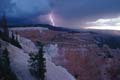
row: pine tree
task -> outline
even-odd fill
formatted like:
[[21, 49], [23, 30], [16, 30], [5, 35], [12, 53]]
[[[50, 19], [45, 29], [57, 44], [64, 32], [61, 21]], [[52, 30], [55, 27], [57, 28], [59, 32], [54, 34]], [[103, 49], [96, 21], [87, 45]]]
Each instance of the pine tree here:
[[41, 45], [40, 49], [39, 47], [38, 58], [38, 67], [39, 65], [38, 73], [39, 77], [40, 75], [41, 80], [45, 80], [45, 76], [46, 68], [45, 69], [46, 65], [45, 67], [45, 61], [44, 54], [42, 53], [44, 53], [43, 49], [43, 45]]
[[38, 63], [36, 58], [37, 54], [36, 56], [35, 53], [31, 53], [29, 54], [30, 58], [29, 61], [28, 61], [30, 65], [30, 69], [29, 69], [32, 75], [35, 76], [36, 76], [36, 74], [38, 70], [38, 66], [36, 66]]
[[9, 32], [7, 24], [7, 20], [5, 15], [5, 13], [0, 21], [0, 29], [1, 27], [0, 32], [0, 37], [1, 39], [6, 41], [9, 42]]
[[30, 66], [30, 70], [31, 74], [35, 76], [41, 80], [45, 80], [45, 74], [46, 70], [45, 61], [44, 54], [42, 53], [44, 53], [43, 49], [43, 45], [41, 45], [39, 49], [38, 53], [34, 54], [36, 53], [31, 53], [30, 56], [30, 61], [29, 59]]
[[9, 56], [8, 58], [9, 54], [8, 56], [9, 53], [6, 47], [5, 50], [3, 52], [1, 57], [2, 61], [1, 65], [3, 65], [5, 69], [5, 66], [7, 70], [8, 69], [10, 65]]
[[4, 51], [3, 49], [3, 52], [0, 57], [0, 73], [3, 73], [1, 74], [0, 75], [1, 76], [0, 79], [3, 78], [5, 79], [3, 80], [18, 80], [16, 76], [11, 70], [9, 57], [9, 53], [6, 47]]
[[5, 38], [9, 38], [9, 32], [7, 24], [7, 19], [5, 15], [6, 14], [4, 14], [1, 21], [0, 26], [2, 27], [4, 35], [7, 37]]
[[15, 35], [12, 31], [11, 39], [10, 43], [14, 45], [19, 48], [23, 48], [22, 47], [19, 42], [18, 39], [17, 34], [15, 37]]
[[15, 37], [13, 32], [12, 31], [11, 40], [14, 41], [15, 39]]

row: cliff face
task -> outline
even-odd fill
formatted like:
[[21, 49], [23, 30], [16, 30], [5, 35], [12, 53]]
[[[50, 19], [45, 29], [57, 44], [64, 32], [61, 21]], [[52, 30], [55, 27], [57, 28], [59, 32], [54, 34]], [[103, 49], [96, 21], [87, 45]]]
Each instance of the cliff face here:
[[[0, 55], [2, 54], [1, 51], [5, 49], [6, 47], [8, 51], [9, 52], [9, 56], [11, 69], [15, 74], [17, 76], [18, 80], [38, 80], [30, 73], [29, 68], [29, 63], [28, 61], [30, 58], [29, 54], [32, 53], [30, 52], [34, 53], [38, 52], [38, 49], [34, 43], [30, 40], [23, 37], [19, 36], [18, 42], [19, 40], [21, 47], [22, 45], [22, 49], [18, 48], [13, 45], [11, 45], [11, 44], [0, 39], [0, 45], [1, 43], [0, 51]], [[43, 54], [45, 55], [44, 56], [46, 60], [46, 67], [45, 80], [75, 80], [75, 79], [66, 69], [59, 65], [60, 66], [57, 66], [53, 63], [51, 58], [53, 57], [51, 55], [47, 55], [50, 53], [47, 52]], [[1, 74], [3, 73], [0, 73], [0, 80], [1, 78]]]
[[[101, 41], [95, 39], [96, 36], [100, 36], [98, 34], [90, 33], [72, 33], [53, 31], [49, 30], [35, 29], [31, 29], [27, 28], [29, 29], [17, 29], [13, 31], [17, 32], [20, 35], [24, 37], [28, 38], [35, 42], [38, 41], [39, 41], [43, 42], [46, 46], [46, 51], [50, 53], [48, 54], [53, 56], [50, 58], [56, 65], [60, 65], [66, 68], [73, 76], [77, 78], [77, 80], [120, 80], [120, 67], [119, 69], [120, 63], [120, 49], [116, 48], [116, 49], [109, 48], [109, 45], [105, 44], [101, 47], [97, 44], [100, 43], [101, 43]], [[52, 54], [55, 53], [57, 54]]]

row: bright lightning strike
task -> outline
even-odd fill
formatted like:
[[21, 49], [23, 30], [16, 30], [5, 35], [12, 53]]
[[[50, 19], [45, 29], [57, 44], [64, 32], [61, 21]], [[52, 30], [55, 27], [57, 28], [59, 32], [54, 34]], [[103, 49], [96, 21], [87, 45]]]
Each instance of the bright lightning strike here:
[[49, 14], [49, 19], [52, 25], [55, 26], [55, 21], [54, 23], [53, 15], [51, 14]]

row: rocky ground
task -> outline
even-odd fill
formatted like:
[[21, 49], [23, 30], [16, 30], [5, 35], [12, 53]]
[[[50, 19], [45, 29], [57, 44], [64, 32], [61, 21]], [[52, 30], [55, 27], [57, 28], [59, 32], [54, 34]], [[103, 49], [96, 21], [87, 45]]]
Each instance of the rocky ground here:
[[95, 33], [85, 32], [87, 33], [72, 33], [53, 31], [45, 29], [32, 29], [26, 28], [28, 29], [14, 29], [13, 31], [20, 35], [29, 39], [35, 42], [38, 41], [39, 41], [43, 42], [46, 46], [47, 47], [52, 46], [52, 48], [48, 50], [49, 54], [52, 54], [54, 50], [56, 52], [55, 56], [52, 57], [52, 61], [57, 65], [60, 65], [64, 67], [78, 80], [120, 80], [120, 50], [119, 48], [113, 49], [109, 47], [109, 46], [105, 44], [101, 47], [97, 46], [99, 42], [94, 38], [99, 35]]

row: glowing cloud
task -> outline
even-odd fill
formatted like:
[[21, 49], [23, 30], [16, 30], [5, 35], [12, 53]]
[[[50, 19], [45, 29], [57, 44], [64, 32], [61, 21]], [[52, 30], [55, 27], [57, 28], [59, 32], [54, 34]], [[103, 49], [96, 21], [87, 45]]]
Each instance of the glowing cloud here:
[[92, 29], [105, 30], [120, 30], [120, 27], [108, 26], [94, 26], [90, 27], [86, 27], [85, 29]]
[[91, 22], [88, 22], [87, 25], [91, 25], [89, 27], [85, 27], [85, 29], [94, 29], [107, 30], [120, 30], [120, 17], [116, 17], [118, 18], [105, 19], [99, 19], [95, 21]]

